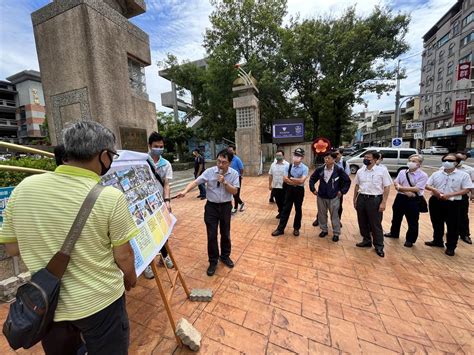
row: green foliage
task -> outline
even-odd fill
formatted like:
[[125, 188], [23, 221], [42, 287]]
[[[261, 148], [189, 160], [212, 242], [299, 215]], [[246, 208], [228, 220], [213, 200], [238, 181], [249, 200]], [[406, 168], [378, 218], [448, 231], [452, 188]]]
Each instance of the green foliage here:
[[187, 142], [194, 134], [193, 130], [187, 127], [187, 123], [181, 121], [177, 122], [175, 121], [172, 113], [157, 112], [157, 122], [159, 131], [165, 138], [165, 147], [168, 153], [177, 151], [180, 155], [184, 152], [184, 148]]
[[[12, 159], [4, 161], [0, 161], [0, 165], [4, 165], [24, 167], [44, 170], [51, 171], [55, 171], [56, 165], [54, 159], [48, 158], [34, 159], [36, 158], [24, 157], [26, 158]], [[8, 172], [0, 170], [0, 186], [5, 187], [18, 185], [23, 179], [31, 174], [20, 173], [16, 172]]]

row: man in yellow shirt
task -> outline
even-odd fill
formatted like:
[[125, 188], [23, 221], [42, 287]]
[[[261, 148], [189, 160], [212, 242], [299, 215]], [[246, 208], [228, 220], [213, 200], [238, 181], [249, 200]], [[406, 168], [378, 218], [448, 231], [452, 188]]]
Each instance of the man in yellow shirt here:
[[[116, 188], [106, 187], [98, 198], [72, 252], [70, 262], [62, 279], [58, 305], [55, 314], [53, 326], [42, 342], [46, 354], [75, 354], [82, 345], [81, 333], [89, 354], [127, 354], [129, 341], [129, 326], [124, 294], [124, 290], [136, 286], [136, 275], [134, 265], [134, 254], [129, 242], [138, 232], [130, 214], [125, 196]], [[64, 130], [63, 137], [67, 160], [53, 172], [27, 177], [14, 190], [5, 212], [4, 223], [0, 232], [0, 243], [5, 243], [9, 255], [20, 255], [32, 274], [43, 268], [60, 248], [86, 196], [111, 166], [114, 154], [115, 137], [110, 130], [93, 121], [81, 121]]]

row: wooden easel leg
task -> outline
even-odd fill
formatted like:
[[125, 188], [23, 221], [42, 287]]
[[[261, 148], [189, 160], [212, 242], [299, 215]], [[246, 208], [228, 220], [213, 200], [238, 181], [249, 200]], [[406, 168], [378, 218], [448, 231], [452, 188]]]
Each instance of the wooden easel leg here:
[[[158, 273], [158, 269], [154, 260], [151, 264], [151, 265], [154, 275], [160, 294], [164, 304], [167, 315], [171, 324], [171, 326], [177, 342], [180, 347], [183, 345], [180, 338], [176, 335], [176, 324], [173, 317], [170, 305], [167, 298], [162, 284], [160, 279], [159, 278]], [[175, 261], [172, 258], [173, 262]]]
[[174, 265], [174, 267], [176, 271], [181, 282], [181, 284], [188, 298], [190, 297], [190, 293], [189, 289], [188, 289], [184, 279], [182, 276], [178, 266], [175, 259], [174, 258], [171, 249], [168, 244], [167, 242], [165, 245], [165, 246], [168, 253]]

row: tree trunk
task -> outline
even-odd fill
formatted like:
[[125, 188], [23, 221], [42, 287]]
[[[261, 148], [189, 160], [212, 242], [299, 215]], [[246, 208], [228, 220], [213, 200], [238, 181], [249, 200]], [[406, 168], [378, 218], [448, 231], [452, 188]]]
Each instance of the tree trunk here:
[[311, 112], [311, 116], [313, 120], [313, 138], [314, 140], [317, 136], [318, 138], [319, 124], [319, 110], [317, 110]]
[[334, 99], [333, 104], [333, 110], [335, 126], [334, 131], [334, 139], [333, 146], [337, 148], [340, 146], [342, 134], [342, 116], [343, 110], [338, 105], [338, 101]]

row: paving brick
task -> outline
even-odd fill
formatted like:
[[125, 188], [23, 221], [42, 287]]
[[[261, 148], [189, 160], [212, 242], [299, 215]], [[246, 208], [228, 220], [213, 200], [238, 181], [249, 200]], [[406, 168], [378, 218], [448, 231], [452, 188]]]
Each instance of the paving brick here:
[[269, 339], [270, 342], [275, 344], [282, 348], [286, 349], [298, 354], [308, 354], [309, 349], [308, 348], [309, 344], [309, 340], [304, 337], [299, 335], [277, 327], [272, 327]]
[[243, 322], [245, 318], [247, 312], [238, 308], [222, 303], [219, 302], [215, 307], [211, 313], [216, 316], [229, 321], [237, 324], [242, 325]]
[[267, 347], [266, 354], [267, 355], [287, 355], [296, 354], [296, 353], [287, 349], [285, 349], [272, 343], [269, 343]]
[[330, 347], [326, 345], [316, 342], [312, 340], [309, 340], [309, 354], [314, 354], [333, 355], [337, 355], [341, 352], [338, 349]]
[[181, 318], [177, 323], [176, 328], [176, 335], [180, 338], [184, 345], [188, 346], [191, 350], [196, 351], [200, 350], [202, 336], [200, 332], [185, 319]]
[[328, 324], [327, 315], [327, 309], [326, 300], [322, 298], [312, 295], [303, 292], [302, 307], [302, 315], [307, 318], [317, 321], [324, 324]]
[[210, 302], [212, 299], [212, 289], [192, 289], [190, 293], [189, 299], [192, 301], [203, 302]]
[[331, 338], [331, 343], [332, 347], [339, 349], [344, 352], [353, 354], [360, 353], [361, 350], [356, 330], [353, 323], [349, 322], [333, 317], [329, 317], [329, 323]]
[[378, 345], [386, 349], [400, 353], [402, 350], [396, 337], [387, 333], [383, 332], [383, 328], [379, 330], [369, 329], [362, 325], [357, 324], [355, 325], [358, 337], [361, 340]]

